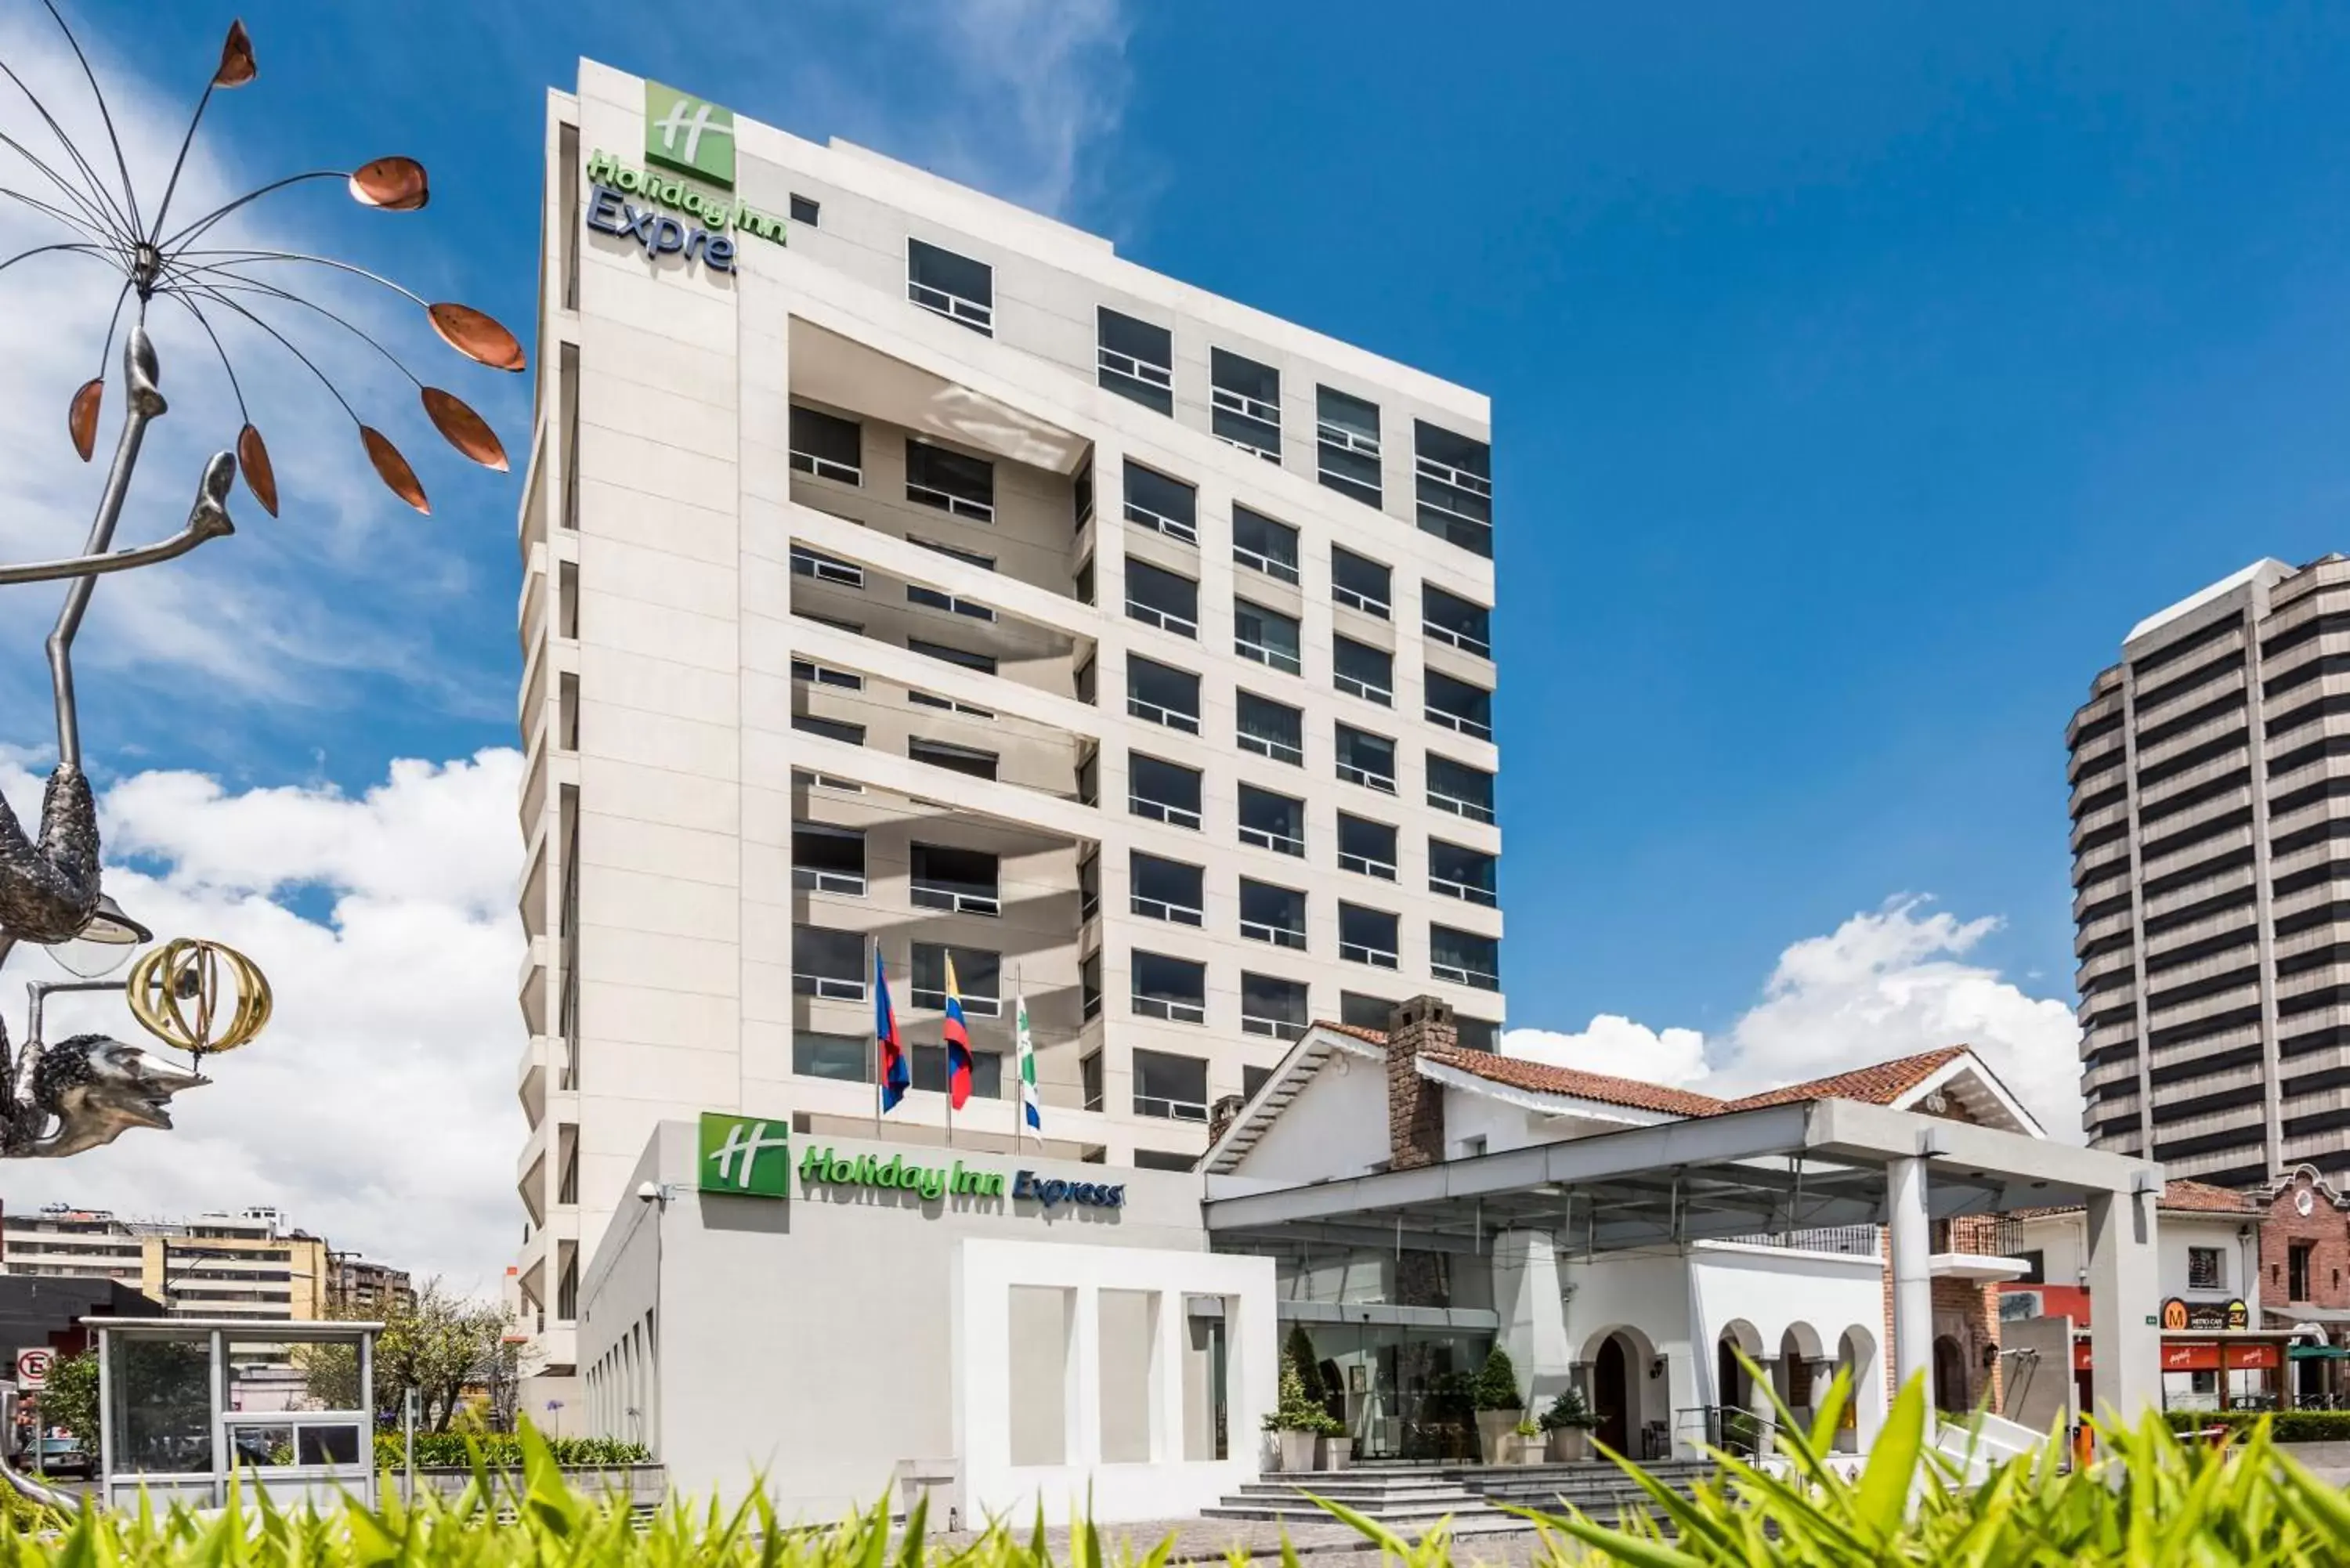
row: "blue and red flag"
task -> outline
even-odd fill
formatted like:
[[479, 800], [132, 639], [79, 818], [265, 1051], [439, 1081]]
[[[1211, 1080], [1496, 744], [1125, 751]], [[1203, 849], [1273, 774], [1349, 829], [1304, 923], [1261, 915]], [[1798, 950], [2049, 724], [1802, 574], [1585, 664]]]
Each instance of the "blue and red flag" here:
[[910, 1068], [892, 1007], [878, 943], [875, 953], [876, 1039], [882, 1112], [894, 1109], [910, 1087]]
[[947, 956], [945, 964], [946, 999], [941, 1033], [946, 1054], [951, 1108], [962, 1110], [972, 1094], [972, 1059], [968, 1032], [951, 954]]

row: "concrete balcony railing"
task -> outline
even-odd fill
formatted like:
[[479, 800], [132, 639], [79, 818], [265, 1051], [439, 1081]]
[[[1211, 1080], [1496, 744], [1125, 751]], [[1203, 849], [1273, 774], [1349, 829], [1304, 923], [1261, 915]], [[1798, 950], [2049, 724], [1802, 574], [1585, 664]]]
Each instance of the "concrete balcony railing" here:
[[[2141, 793], [2149, 788], [2145, 775], [2204, 745], [2232, 736], [2249, 740], [2246, 711], [2241, 708], [2213, 718], [2149, 746], [2142, 745], [2137, 749], [2137, 759]], [[2155, 784], [2168, 784], [2169, 779], [2160, 779]]]
[[2172, 775], [2139, 792], [2138, 804], [2142, 831], [2158, 836], [2164, 826], [2163, 813], [2167, 802], [2230, 776], [2241, 778], [2249, 786], [2252, 775], [2249, 757], [2240, 752], [2203, 761], [2181, 774]]
[[2147, 936], [2146, 942], [2149, 984], [2158, 984], [2169, 971], [2160, 963], [2170, 953], [2212, 938], [2241, 930], [2251, 931], [2257, 924], [2257, 908], [2249, 903]]
[[2147, 896], [2144, 900], [2144, 916], [2149, 922], [2220, 895], [2251, 888], [2256, 880], [2253, 867], [2249, 862], [2216, 870], [2210, 875]]
[[2249, 824], [2229, 830], [2158, 857], [2141, 860], [2141, 877], [2150, 882], [2192, 868], [2233, 852], [2250, 849], [2254, 842], [2253, 828]]
[[2138, 824], [2142, 855], [2148, 845], [2160, 845], [2208, 828], [2208, 825], [2226, 818], [2232, 814], [2248, 816], [2254, 801], [2249, 783], [2162, 816], [2142, 814]]
[[2129, 819], [2129, 806], [2126, 799], [2121, 799], [2081, 815], [2073, 823], [2069, 842], [2074, 853], [2078, 854], [2083, 841], [2093, 835], [2118, 826], [2126, 826]]
[[2102, 997], [2104, 993], [2099, 983], [2115, 974], [2133, 974], [2135, 970], [2135, 954], [2133, 949], [2123, 947], [2106, 950], [2082, 961], [2076, 967], [2075, 979], [2076, 990], [2085, 1001], [2095, 995]]
[[[2166, 984], [2150, 992], [2147, 1001], [2147, 1023], [2150, 1031], [2162, 1031], [2196, 1019], [2257, 1002], [2260, 989], [2258, 975], [2248, 951], [2216, 955], [2164, 978]], [[2242, 971], [2243, 978], [2222, 988], [2189, 997], [2170, 1000], [2180, 987], [2215, 980]]]

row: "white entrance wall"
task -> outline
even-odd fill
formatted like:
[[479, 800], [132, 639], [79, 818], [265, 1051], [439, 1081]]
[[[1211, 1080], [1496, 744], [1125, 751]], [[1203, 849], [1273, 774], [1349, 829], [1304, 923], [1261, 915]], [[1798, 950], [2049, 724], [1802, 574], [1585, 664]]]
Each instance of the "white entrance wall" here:
[[1690, 1329], [1690, 1291], [1682, 1256], [1620, 1253], [1571, 1261], [1562, 1268], [1568, 1292], [1565, 1305], [1566, 1339], [1574, 1362], [1587, 1371], [1610, 1333], [1625, 1332], [1632, 1345], [1653, 1351], [1646, 1365], [1627, 1367], [1633, 1428], [1627, 1436], [1638, 1453], [1638, 1427], [1665, 1422], [1675, 1457], [1697, 1458], [1696, 1435], [1674, 1430], [1674, 1413], [1701, 1404]]
[[[1261, 1420], [1276, 1404], [1277, 1358], [1274, 1262], [1263, 1257], [965, 1238], [956, 1245], [951, 1285], [951, 1377], [961, 1517], [969, 1522], [997, 1515], [1019, 1523], [1040, 1509], [1055, 1524], [1089, 1507], [1093, 1517], [1105, 1522], [1194, 1514], [1260, 1474]], [[1059, 1464], [1014, 1463], [1014, 1409], [1023, 1397], [1013, 1376], [1014, 1291], [1058, 1290], [1068, 1293]], [[1188, 1295], [1222, 1297], [1227, 1349], [1227, 1459], [1186, 1459], [1185, 1383]], [[1103, 1366], [1103, 1293], [1129, 1293], [1150, 1297], [1148, 1366]], [[1102, 1429], [1105, 1374], [1116, 1388], [1147, 1388], [1147, 1416], [1135, 1426], [1148, 1457], [1121, 1461], [1108, 1457]]]
[[[1821, 1359], [1834, 1361], [1848, 1330], [1858, 1329], [1854, 1342], [1872, 1348], [1883, 1340], [1885, 1268], [1879, 1258], [1728, 1242], [1700, 1242], [1690, 1250], [1689, 1288], [1699, 1350], [1698, 1380], [1704, 1406], [1725, 1403], [1716, 1377], [1716, 1345], [1723, 1333], [1736, 1324], [1742, 1342], [1750, 1327], [1765, 1355], [1775, 1361], [1790, 1337], [1807, 1350], [1816, 1346]], [[1883, 1421], [1885, 1396], [1881, 1368], [1856, 1367], [1852, 1399], [1856, 1410], [1857, 1446], [1865, 1451]], [[1786, 1386], [1783, 1369], [1772, 1367], [1777, 1386]]]

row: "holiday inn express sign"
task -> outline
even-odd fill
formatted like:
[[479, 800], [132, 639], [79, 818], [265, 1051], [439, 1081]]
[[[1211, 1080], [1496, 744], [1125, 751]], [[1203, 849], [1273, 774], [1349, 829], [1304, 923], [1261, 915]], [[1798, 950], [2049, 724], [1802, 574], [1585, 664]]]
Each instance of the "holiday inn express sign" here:
[[[933, 1165], [908, 1159], [904, 1155], [850, 1154], [811, 1144], [797, 1165], [804, 1193], [824, 1187], [861, 1187], [912, 1192], [927, 1202], [951, 1197], [1034, 1200], [1048, 1210], [1065, 1203], [1107, 1210], [1124, 1207], [1124, 1184], [1066, 1180], [1020, 1168], [1010, 1174], [966, 1165], [959, 1158]], [[702, 1192], [782, 1199], [789, 1196], [788, 1121], [705, 1112], [700, 1116], [696, 1188]]]
[[[736, 171], [734, 119], [731, 111], [657, 83], [646, 82], [644, 168], [634, 168], [599, 149], [591, 154], [585, 171], [592, 187], [584, 219], [590, 229], [636, 240], [650, 258], [675, 254], [721, 273], [734, 271], [734, 241], [728, 231], [739, 230], [780, 244], [786, 244], [785, 221], [698, 186], [696, 181], [730, 191]], [[655, 207], [671, 208], [700, 222], [694, 229]]]

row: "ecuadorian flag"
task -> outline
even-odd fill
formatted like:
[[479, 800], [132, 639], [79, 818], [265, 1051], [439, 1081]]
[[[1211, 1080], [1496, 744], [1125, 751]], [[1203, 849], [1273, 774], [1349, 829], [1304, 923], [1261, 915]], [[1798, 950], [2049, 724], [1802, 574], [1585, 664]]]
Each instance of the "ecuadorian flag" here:
[[954, 967], [950, 953], [945, 961], [946, 997], [942, 1032], [947, 1061], [949, 1099], [952, 1109], [962, 1109], [971, 1096], [972, 1076], [972, 1056]]

